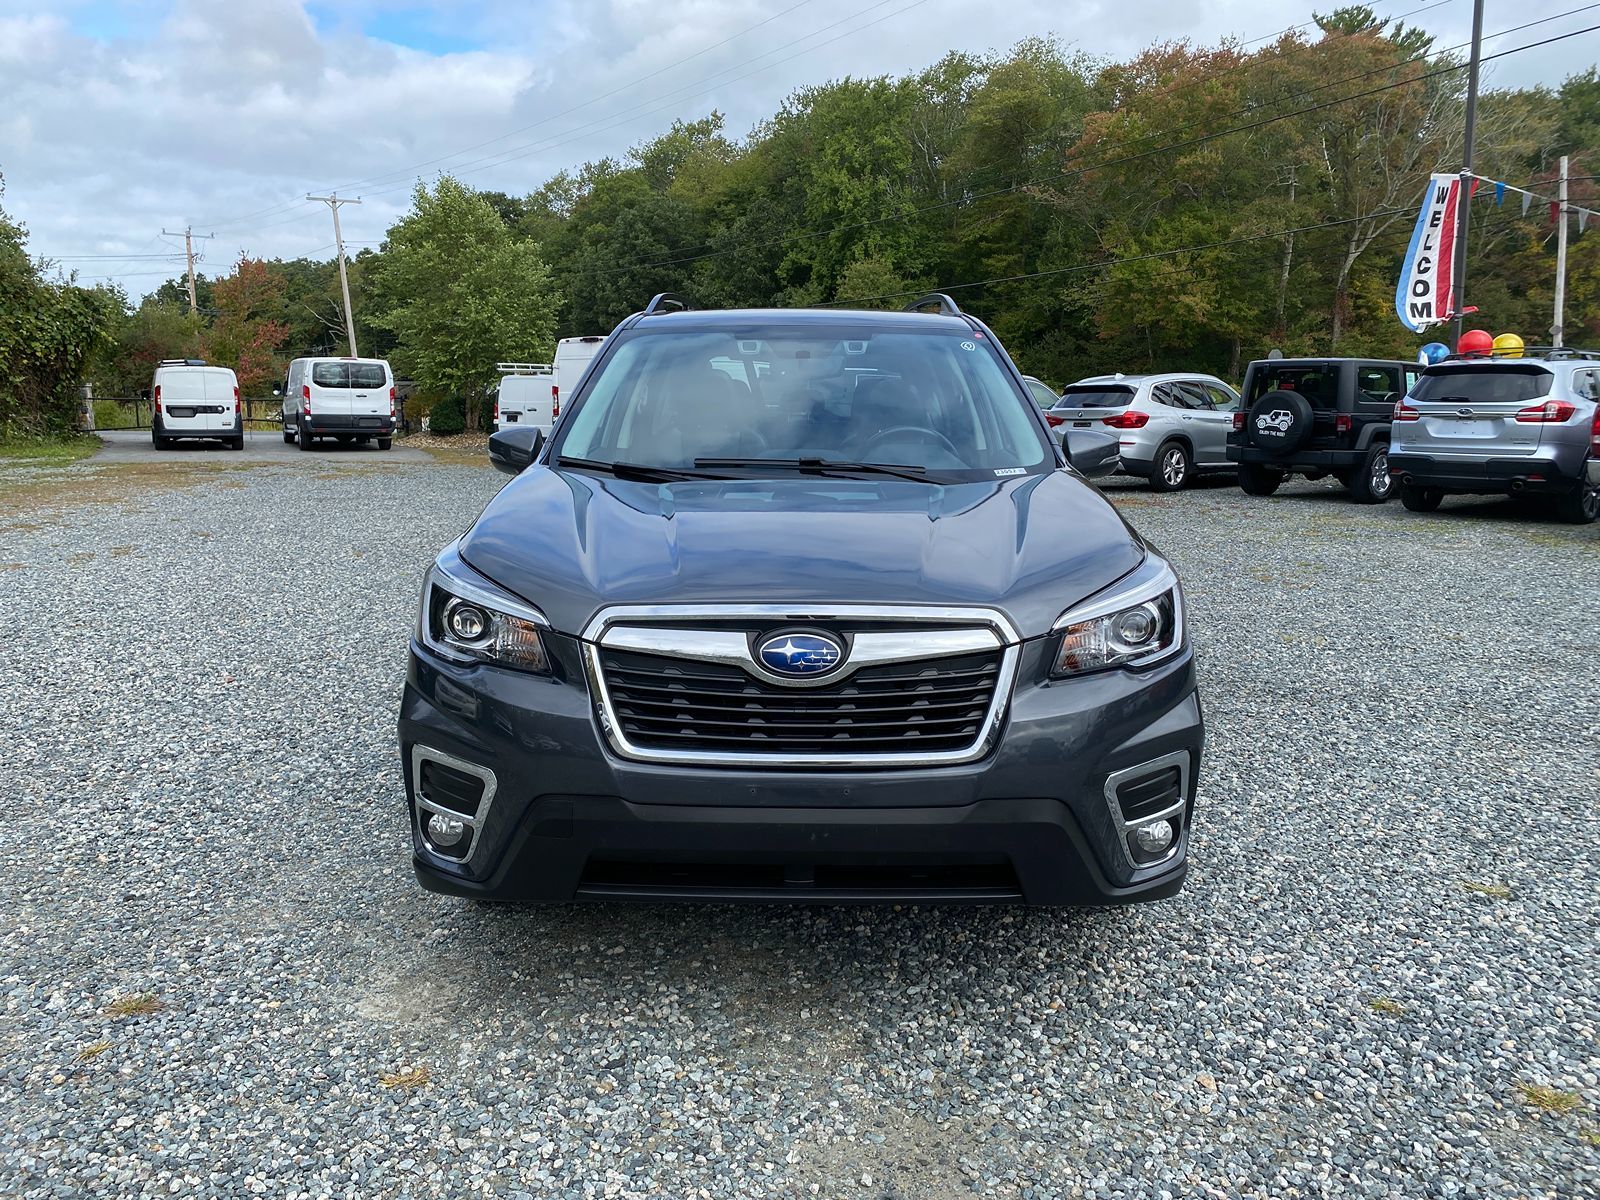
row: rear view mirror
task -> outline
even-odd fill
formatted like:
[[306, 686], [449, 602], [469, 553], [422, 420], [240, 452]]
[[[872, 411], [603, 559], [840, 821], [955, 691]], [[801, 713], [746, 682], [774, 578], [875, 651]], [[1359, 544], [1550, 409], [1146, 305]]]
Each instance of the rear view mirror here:
[[139, 399], [148, 403], [151, 399], [151, 389], [147, 388], [139, 390]]
[[1062, 446], [1069, 464], [1082, 475], [1089, 478], [1101, 478], [1113, 474], [1119, 466], [1119, 441], [1116, 435], [1091, 430], [1067, 429], [1062, 434]]
[[530, 466], [540, 453], [544, 442], [543, 431], [536, 426], [511, 425], [496, 432], [489, 438], [489, 450], [491, 461], [495, 468], [510, 475], [517, 475]]

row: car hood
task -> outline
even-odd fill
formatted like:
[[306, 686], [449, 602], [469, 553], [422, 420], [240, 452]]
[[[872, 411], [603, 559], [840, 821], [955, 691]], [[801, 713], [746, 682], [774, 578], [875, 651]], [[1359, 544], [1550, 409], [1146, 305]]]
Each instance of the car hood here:
[[998, 481], [937, 486], [889, 479], [790, 478], [650, 484], [535, 466], [508, 483], [457, 545], [462, 558], [480, 573], [539, 608], [557, 630], [579, 634], [599, 609], [610, 605], [695, 603], [869, 602], [999, 608], [1026, 638], [1044, 633], [1063, 611], [1132, 571], [1146, 555], [1144, 543], [1097, 490], [1065, 470]]

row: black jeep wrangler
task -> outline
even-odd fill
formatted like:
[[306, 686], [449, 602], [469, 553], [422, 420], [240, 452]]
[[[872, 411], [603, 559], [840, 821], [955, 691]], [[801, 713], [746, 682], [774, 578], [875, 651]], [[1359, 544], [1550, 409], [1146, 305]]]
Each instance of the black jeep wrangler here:
[[1389, 360], [1338, 358], [1280, 358], [1254, 361], [1249, 365], [1226, 451], [1230, 460], [1239, 464], [1239, 484], [1248, 495], [1271, 495], [1290, 473], [1314, 480], [1330, 474], [1340, 480], [1358, 503], [1380, 503], [1389, 499], [1393, 488], [1388, 463], [1390, 425], [1395, 404], [1411, 389], [1422, 369], [1421, 364]]

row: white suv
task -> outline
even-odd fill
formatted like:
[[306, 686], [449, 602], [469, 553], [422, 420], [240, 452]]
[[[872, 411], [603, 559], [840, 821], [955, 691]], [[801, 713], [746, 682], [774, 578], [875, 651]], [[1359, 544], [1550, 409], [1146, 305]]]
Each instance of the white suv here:
[[1146, 478], [1156, 491], [1174, 491], [1186, 486], [1197, 472], [1236, 470], [1226, 455], [1226, 440], [1240, 396], [1217, 376], [1186, 373], [1130, 375], [1120, 374], [1090, 377], [1070, 385], [1046, 415], [1051, 425], [1081, 428], [1101, 427], [1118, 432], [1122, 472]]

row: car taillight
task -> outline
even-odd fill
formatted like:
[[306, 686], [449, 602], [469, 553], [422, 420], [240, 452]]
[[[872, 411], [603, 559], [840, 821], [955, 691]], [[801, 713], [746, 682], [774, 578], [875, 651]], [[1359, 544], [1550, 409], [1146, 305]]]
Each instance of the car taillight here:
[[236, 384], [233, 388], [233, 393], [235, 404], [235, 414], [239, 416], [242, 412], [240, 389]]
[[1416, 421], [1420, 419], [1420, 412], [1403, 401], [1397, 401], [1392, 416], [1392, 421], [1399, 422]]
[[1596, 413], [1591, 428], [1591, 443], [1592, 453], [1600, 456], [1600, 407], [1597, 407]]
[[559, 389], [558, 385], [552, 385], [551, 389], [552, 405], [552, 421], [559, 417], [560, 406], [559, 403]]
[[1351, 431], [1353, 427], [1353, 417], [1349, 414], [1335, 414], [1335, 433], [1347, 433]]
[[1245, 422], [1245, 413], [1241, 410], [1235, 411], [1232, 415], [1232, 429], [1235, 431], [1243, 431]]
[[305, 416], [311, 416], [311, 390], [309, 384], [302, 386], [302, 395], [303, 401], [302, 410]]
[[1545, 403], [1520, 410], [1515, 416], [1515, 420], [1520, 423], [1561, 423], [1571, 418], [1576, 411], [1575, 406], [1569, 402], [1552, 400]]
[[153, 398], [155, 409], [158, 414], [162, 413], [161, 391], [161, 387], [158, 383], [153, 390]]
[[[389, 415], [392, 421], [394, 419], [396, 412], [397, 389], [393, 384], [389, 389], [390, 410]], [[495, 420], [498, 420], [498, 402], [497, 400]]]
[[1066, 423], [1066, 418], [1064, 417], [1049, 413], [1045, 413], [1046, 421], [1053, 427], [1059, 426]]
[[1150, 418], [1148, 414], [1144, 412], [1130, 409], [1102, 419], [1102, 423], [1110, 427], [1120, 429], [1132, 429], [1141, 428], [1147, 424]]

